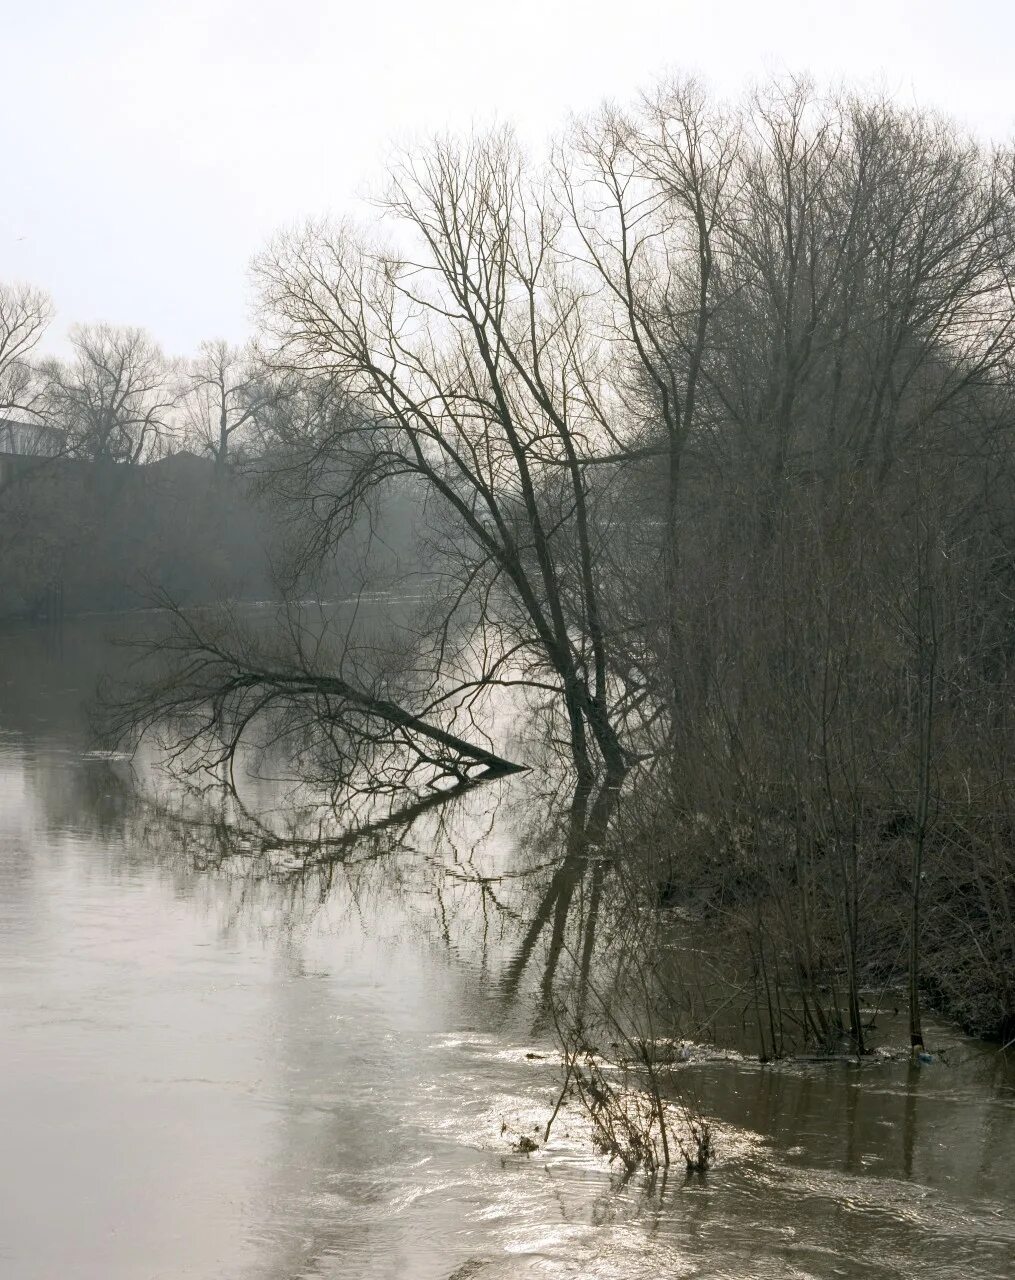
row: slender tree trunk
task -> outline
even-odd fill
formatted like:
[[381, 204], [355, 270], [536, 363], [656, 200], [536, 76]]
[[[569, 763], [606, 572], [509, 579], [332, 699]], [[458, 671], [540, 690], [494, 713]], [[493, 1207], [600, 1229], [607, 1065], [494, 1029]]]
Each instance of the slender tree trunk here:
[[921, 886], [929, 811], [931, 775], [931, 756], [937, 652], [936, 619], [931, 585], [927, 582], [928, 566], [926, 562], [929, 546], [918, 547], [917, 636], [919, 662], [919, 746], [916, 813], [911, 874], [911, 907], [908, 986], [911, 1049], [915, 1053], [924, 1048], [919, 993], [919, 976], [921, 912]]

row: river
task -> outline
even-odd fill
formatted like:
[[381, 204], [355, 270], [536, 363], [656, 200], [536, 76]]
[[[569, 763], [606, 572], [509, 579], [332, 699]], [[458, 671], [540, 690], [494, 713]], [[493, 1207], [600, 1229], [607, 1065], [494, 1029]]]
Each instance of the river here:
[[[81, 620], [60, 635], [18, 630], [0, 637], [0, 1268], [4, 1280], [120, 1280], [333, 1277], [433, 1280], [534, 1276], [621, 1280], [656, 1277], [1011, 1277], [1015, 1272], [1015, 1071], [1003, 1055], [934, 1021], [926, 1030], [936, 1061], [919, 1069], [900, 1059], [763, 1066], [746, 1058], [700, 1054], [687, 1066], [718, 1135], [718, 1162], [705, 1178], [623, 1182], [593, 1150], [579, 1117], [564, 1112], [545, 1147], [520, 1155], [511, 1142], [546, 1125], [560, 1082], [554, 1036], [540, 1007], [535, 957], [517, 986], [504, 983], [532, 913], [531, 779], [475, 788], [446, 812], [330, 856], [325, 848], [309, 875], [285, 841], [247, 839], [228, 805], [216, 821], [190, 821], [150, 799], [162, 785], [146, 764], [91, 754], [83, 707], [98, 669], [109, 660], [105, 620]], [[262, 810], [279, 804], [279, 790], [265, 782], [252, 791]]]

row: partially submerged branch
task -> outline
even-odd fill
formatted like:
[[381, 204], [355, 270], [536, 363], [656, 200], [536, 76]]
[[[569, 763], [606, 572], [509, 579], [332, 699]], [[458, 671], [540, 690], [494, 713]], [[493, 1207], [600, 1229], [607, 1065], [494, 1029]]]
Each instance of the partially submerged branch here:
[[[170, 759], [187, 773], [224, 771], [231, 781], [237, 755], [244, 746], [264, 750], [285, 744], [300, 780], [323, 785], [334, 795], [345, 788], [353, 793], [395, 793], [419, 785], [434, 791], [475, 779], [518, 772], [527, 768], [457, 734], [449, 727], [414, 714], [389, 695], [390, 673], [380, 672], [356, 681], [345, 674], [345, 667], [357, 665], [348, 640], [333, 664], [323, 652], [321, 636], [309, 645], [303, 636], [281, 658], [227, 613], [219, 617], [219, 625], [205, 614], [189, 614], [165, 599], [170, 624], [149, 637], [128, 642], [141, 674], [134, 684], [107, 687], [102, 700], [101, 728], [111, 744], [134, 744], [171, 726]], [[289, 632], [298, 625], [288, 614]]]

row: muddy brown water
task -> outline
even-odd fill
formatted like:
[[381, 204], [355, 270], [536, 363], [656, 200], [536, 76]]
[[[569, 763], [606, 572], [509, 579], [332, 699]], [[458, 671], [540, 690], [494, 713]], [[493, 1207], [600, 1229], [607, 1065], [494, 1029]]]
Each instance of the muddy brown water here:
[[[719, 1133], [719, 1163], [705, 1180], [622, 1184], [592, 1149], [579, 1118], [564, 1113], [549, 1144], [530, 1156], [513, 1153], [510, 1140], [545, 1124], [558, 1080], [552, 1037], [536, 1005], [536, 980], [508, 997], [501, 981], [527, 927], [525, 780], [475, 790], [444, 820], [431, 819], [307, 876], [292, 874], [292, 850], [182, 824], [144, 799], [160, 788], [143, 759], [135, 764], [90, 755], [80, 706], [104, 652], [106, 622], [72, 623], [61, 638], [28, 629], [0, 636], [0, 1276], [14, 1280], [351, 1277], [424, 1280], [534, 1276], [621, 1280], [655, 1277], [1010, 1277], [1015, 1275], [1015, 1074], [999, 1052], [934, 1022], [927, 1038], [945, 1057], [922, 1069], [902, 1061], [762, 1066], [745, 1059], [709, 1060], [704, 1051], [686, 1067]], [[263, 810], [280, 802], [266, 783], [254, 792]]]

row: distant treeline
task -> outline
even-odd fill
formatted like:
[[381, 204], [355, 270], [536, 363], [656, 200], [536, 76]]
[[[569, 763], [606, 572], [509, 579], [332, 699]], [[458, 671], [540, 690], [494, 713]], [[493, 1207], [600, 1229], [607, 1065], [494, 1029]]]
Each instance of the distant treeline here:
[[[283, 505], [261, 489], [253, 476], [217, 466], [214, 460], [184, 452], [141, 466], [65, 458], [2, 458], [0, 478], [0, 617], [41, 621], [93, 611], [118, 611], [147, 606], [159, 594], [185, 605], [222, 600], [278, 599], [288, 572], [288, 548], [294, 525]], [[404, 564], [412, 552], [407, 513], [395, 505], [386, 518], [386, 538], [372, 538], [370, 558], [374, 573]], [[329, 596], [354, 590], [363, 579], [367, 529], [351, 542], [345, 555], [334, 558], [315, 586]]]
[[213, 461], [182, 453], [144, 467], [68, 459], [23, 459], [8, 466], [10, 476], [0, 509], [0, 616], [48, 617], [59, 611], [119, 610], [141, 606], [156, 587], [188, 603], [226, 596], [252, 597], [273, 593], [266, 557], [277, 532], [266, 508], [241, 480], [217, 474]]

